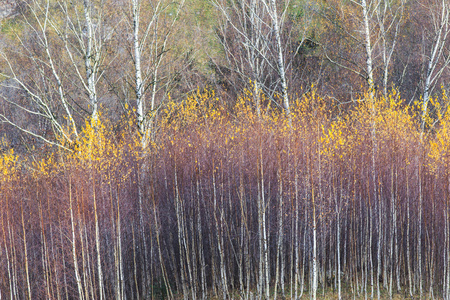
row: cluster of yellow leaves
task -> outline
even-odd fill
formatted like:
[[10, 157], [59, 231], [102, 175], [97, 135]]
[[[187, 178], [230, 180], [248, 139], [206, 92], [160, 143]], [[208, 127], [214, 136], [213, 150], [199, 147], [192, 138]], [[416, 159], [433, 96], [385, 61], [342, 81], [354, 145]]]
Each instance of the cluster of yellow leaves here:
[[390, 159], [394, 153], [403, 154], [409, 147], [413, 147], [418, 142], [420, 134], [420, 125], [417, 121], [418, 117], [411, 106], [406, 105], [396, 90], [392, 90], [387, 96], [378, 96], [373, 99], [366, 95], [361, 99], [354, 102], [353, 107], [348, 110], [348, 113], [336, 116], [329, 121], [329, 117], [326, 112], [321, 114], [322, 118], [320, 122], [322, 136], [320, 138], [321, 152], [325, 157], [332, 158], [342, 158], [358, 151], [367, 151], [367, 146], [372, 147], [376, 147], [376, 152], [386, 157], [380, 157], [380, 159]]
[[238, 119], [240, 119], [245, 118], [249, 123], [253, 123], [256, 121], [257, 117], [256, 113], [254, 111], [252, 103], [253, 103], [253, 94], [251, 90], [245, 89], [242, 95], [239, 95], [236, 102], [234, 106], [234, 111], [237, 118]]
[[416, 117], [413, 111], [403, 103], [396, 90], [392, 90], [388, 96], [380, 98], [377, 104], [376, 125], [377, 133], [377, 137], [381, 142], [390, 143], [385, 147], [390, 147], [392, 151], [396, 150], [397, 151], [402, 149], [401, 143], [412, 143], [419, 138], [419, 127], [415, 124], [414, 119]]
[[134, 125], [134, 120], [130, 117], [132, 113], [131, 111], [122, 118], [119, 125], [120, 128], [119, 135], [115, 135], [112, 124], [108, 121], [104, 121], [100, 116], [94, 120], [86, 120], [85, 125], [81, 130], [77, 140], [71, 145], [65, 145], [69, 148], [72, 148], [72, 152], [45, 153], [44, 157], [31, 163], [31, 169], [33, 172], [33, 176], [37, 178], [41, 177], [54, 176], [66, 168], [70, 166], [74, 167], [79, 166], [83, 169], [94, 169], [100, 172], [110, 170], [115, 166], [121, 163], [126, 151], [127, 151], [137, 158], [141, 152], [139, 136], [137, 134], [131, 135], [128, 134]]
[[346, 126], [345, 122], [341, 117], [337, 120], [332, 122], [328, 128], [325, 128], [322, 123], [322, 135], [321, 139], [322, 149], [322, 154], [326, 156], [331, 157], [337, 155], [341, 158], [343, 157], [343, 151], [339, 150], [345, 150], [344, 147], [346, 147], [348, 142], [348, 136], [342, 133]]
[[[431, 170], [435, 172], [440, 166], [444, 171], [445, 175], [450, 175], [450, 113], [448, 108], [442, 113], [441, 105], [436, 100], [431, 104], [438, 108], [437, 110], [437, 117], [439, 121], [439, 126], [437, 131], [433, 137], [429, 139], [429, 150], [428, 155], [430, 159], [429, 165]], [[444, 90], [443, 95], [443, 102], [448, 104], [449, 100]]]
[[[72, 157], [72, 163], [79, 165], [83, 168], [98, 172], [103, 180], [109, 182], [115, 175], [114, 170], [120, 165], [129, 163], [124, 158], [130, 154], [138, 157], [139, 150], [139, 138], [126, 136], [127, 130], [123, 128], [119, 136], [113, 135], [112, 126], [109, 122], [105, 121], [100, 117], [94, 120], [86, 121], [85, 126], [82, 131], [78, 142], [75, 147]], [[115, 180], [122, 181], [128, 177], [129, 171], [125, 174], [121, 174], [122, 178], [115, 178]], [[124, 127], [130, 122], [126, 118]], [[127, 170], [132, 169], [124, 165]]]
[[18, 156], [16, 155], [15, 154], [13, 149], [8, 149], [10, 150], [6, 151], [0, 155], [0, 167], [1, 181], [4, 182], [8, 182], [14, 179], [17, 169]]
[[330, 119], [331, 115], [329, 104], [329, 100], [319, 96], [316, 91], [313, 85], [310, 92], [295, 100], [293, 107], [291, 110], [293, 115], [293, 119], [299, 123], [302, 123], [306, 121], [311, 124], [316, 124], [314, 125], [325, 123]]
[[219, 121], [223, 119], [224, 115], [223, 109], [219, 106], [219, 100], [215, 95], [214, 91], [205, 89], [201, 92], [199, 88], [196, 93], [189, 95], [184, 101], [176, 102], [169, 98], [169, 101], [163, 111], [163, 116], [161, 120], [161, 126], [166, 129], [171, 129], [177, 131], [182, 129], [190, 125], [201, 125], [208, 126], [213, 122]]
[[[125, 182], [129, 177], [133, 168], [130, 164], [133, 160], [142, 158], [142, 149], [140, 143], [140, 137], [131, 117], [132, 113], [131, 111], [123, 117], [120, 124], [114, 124], [120, 128], [115, 131], [112, 123], [100, 117], [95, 120], [91, 120], [86, 122], [74, 151], [71, 162], [75, 166], [80, 166], [82, 170], [88, 170], [95, 173], [96, 178], [90, 178], [93, 180], [99, 180], [110, 184], [114, 181], [120, 183]], [[130, 134], [132, 127], [134, 128], [135, 134]]]
[[111, 142], [107, 137], [107, 133], [105, 125], [100, 119], [100, 117], [93, 120], [86, 120], [84, 129], [80, 135], [81, 137], [77, 144], [75, 146], [75, 155], [81, 162], [85, 162], [91, 166], [94, 162], [99, 162], [106, 156], [107, 152], [115, 152], [115, 148]]
[[50, 176], [56, 174], [59, 166], [60, 166], [59, 162], [55, 159], [55, 155], [54, 153], [50, 153], [50, 154], [44, 157], [39, 160], [33, 162], [32, 165], [33, 174], [36, 178], [41, 177], [45, 177]]

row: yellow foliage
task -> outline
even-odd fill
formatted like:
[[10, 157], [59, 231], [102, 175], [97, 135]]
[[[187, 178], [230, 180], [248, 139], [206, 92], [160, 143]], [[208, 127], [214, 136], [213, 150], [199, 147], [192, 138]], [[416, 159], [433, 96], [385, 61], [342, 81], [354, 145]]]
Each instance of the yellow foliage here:
[[0, 155], [0, 167], [1, 181], [4, 182], [8, 182], [12, 180], [15, 176], [17, 169], [18, 156], [16, 155], [15, 154], [13, 149], [9, 149], [9, 150], [5, 152]]
[[124, 130], [121, 131], [122, 136], [114, 136], [111, 124], [103, 120], [100, 115], [96, 120], [87, 120], [83, 129], [80, 135], [80, 138], [75, 147], [73, 155], [75, 162], [86, 168], [97, 171], [103, 174], [105, 180], [109, 180], [109, 171], [122, 162], [128, 151], [137, 157], [139, 152], [138, 147], [140, 141], [136, 138], [128, 138], [123, 136], [128, 131]]
[[39, 160], [32, 163], [33, 170], [33, 174], [36, 178], [49, 176], [56, 173], [60, 165], [59, 164], [55, 157], [54, 153], [50, 153], [45, 157]]
[[[397, 159], [394, 154], [403, 155], [418, 143], [420, 132], [420, 109], [405, 105], [397, 91], [393, 89], [389, 95], [377, 97], [373, 101], [367, 97], [358, 101], [344, 113], [336, 114], [331, 110], [335, 107], [329, 100], [319, 96], [313, 88], [310, 92], [297, 99], [292, 105], [291, 117], [286, 116], [284, 110], [267, 106], [259, 117], [255, 112], [252, 90], [244, 90], [230, 111], [223, 105], [212, 90], [198, 90], [182, 101], [170, 100], [155, 119], [158, 137], [150, 142], [149, 151], [159, 151], [165, 147], [173, 149], [186, 157], [195, 157], [195, 153], [210, 147], [214, 151], [223, 151], [224, 155], [238, 155], [233, 149], [244, 149], [262, 143], [268, 146], [275, 145], [284, 152], [283, 143], [289, 141], [291, 147], [306, 147], [315, 155], [322, 155], [323, 162], [337, 160], [348, 160], [355, 155], [367, 155], [367, 145], [376, 145], [378, 159]], [[49, 176], [61, 170], [62, 162], [69, 162], [83, 170], [91, 170], [101, 173], [104, 180], [110, 180], [112, 171], [125, 161], [124, 157], [131, 155], [136, 161], [149, 154], [143, 151], [134, 112], [129, 108], [119, 125], [120, 130], [101, 116], [94, 120], [87, 120], [80, 132], [78, 140], [72, 145], [73, 153], [62, 153], [63, 157], [51, 154], [32, 164], [35, 176]], [[426, 145], [430, 169], [436, 170], [442, 167], [448, 172], [450, 168], [450, 112], [443, 113], [442, 99], [447, 99], [444, 92], [440, 102], [432, 98], [430, 103], [436, 110], [434, 118], [438, 118], [439, 126], [430, 136]], [[2, 180], [13, 178], [18, 160], [12, 149], [0, 155], [0, 164]]]
[[326, 122], [330, 119], [331, 115], [330, 107], [329, 109], [328, 105], [328, 101], [322, 97], [317, 94], [315, 89], [313, 86], [311, 91], [295, 101], [292, 110], [293, 118], [300, 122], [304, 122], [306, 121], [313, 124], [318, 124]]
[[224, 116], [223, 110], [220, 107], [218, 99], [215, 95], [214, 91], [205, 89], [201, 92], [199, 88], [197, 92], [190, 95], [184, 100], [180, 102], [175, 102], [169, 96], [169, 101], [163, 111], [163, 116], [161, 122], [161, 126], [166, 129], [171, 129], [177, 131], [191, 125], [202, 125], [207, 126], [213, 122], [220, 121]]
[[[433, 171], [437, 171], [438, 168], [441, 167], [446, 175], [450, 174], [450, 113], [448, 108], [445, 113], [438, 113], [439, 123], [439, 127], [436, 133], [433, 137], [429, 139], [429, 149], [428, 155], [431, 160], [429, 163], [430, 169]], [[449, 102], [444, 90], [443, 98], [447, 102]], [[443, 110], [439, 109], [438, 111], [440, 112]]]
[[322, 146], [322, 154], [326, 156], [331, 157], [337, 155], [342, 158], [349, 145], [348, 146], [350, 136], [343, 134], [343, 130], [345, 130], [346, 126], [345, 120], [339, 118], [332, 122], [328, 128], [325, 128], [322, 123], [322, 136], [320, 139]]

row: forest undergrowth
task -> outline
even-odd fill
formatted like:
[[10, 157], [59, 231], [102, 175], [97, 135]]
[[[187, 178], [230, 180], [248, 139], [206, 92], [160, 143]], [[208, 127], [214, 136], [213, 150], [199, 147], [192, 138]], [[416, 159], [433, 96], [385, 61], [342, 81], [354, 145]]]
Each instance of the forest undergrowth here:
[[256, 114], [252, 92], [245, 91], [231, 108], [210, 90], [196, 92], [181, 102], [169, 101], [152, 120], [151, 142], [143, 150], [132, 111], [116, 123], [100, 116], [98, 120], [86, 122], [78, 140], [65, 146], [68, 150], [47, 148], [41, 157], [18, 155], [4, 143], [0, 161], [0, 297], [19, 299], [216, 299], [316, 298], [324, 300], [323, 290], [337, 298], [429, 298], [441, 299], [450, 297], [450, 113], [445, 110], [447, 98], [444, 93], [441, 102], [431, 100], [432, 113], [426, 116], [425, 132], [421, 129], [421, 105], [406, 105], [395, 90], [388, 95], [371, 100], [368, 96], [343, 107], [312, 92], [292, 102], [290, 115], [269, 104]]

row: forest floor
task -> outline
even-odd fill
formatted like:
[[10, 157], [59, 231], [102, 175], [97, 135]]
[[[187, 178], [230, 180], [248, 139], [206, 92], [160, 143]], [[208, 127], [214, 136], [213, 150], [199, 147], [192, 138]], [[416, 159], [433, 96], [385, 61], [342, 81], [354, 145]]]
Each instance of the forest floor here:
[[[418, 295], [410, 296], [404, 293], [399, 293], [393, 294], [391, 299], [386, 292], [382, 292], [380, 298], [382, 300], [400, 300], [404, 299], [413, 300], [421, 300], [442, 299], [442, 296], [438, 296], [430, 297], [429, 293], [425, 294], [421, 297]], [[370, 293], [364, 294], [365, 293], [354, 294], [347, 292], [342, 292], [341, 300], [359, 300], [378, 299], [376, 292], [372, 299]], [[317, 300], [332, 300], [339, 299], [337, 292], [329, 291], [324, 293], [319, 291], [317, 295]], [[302, 296], [297, 299], [312, 299], [312, 295], [305, 291]], [[276, 298], [278, 300], [292, 300], [296, 297], [291, 297], [287, 294], [284, 298], [281, 295]], [[230, 296], [229, 300], [230, 299], [243, 299], [238, 296], [240, 295]], [[223, 298], [217, 296], [208, 298], [212, 300], [219, 300]], [[251, 295], [248, 299], [257, 299], [253, 293], [253, 298]], [[183, 299], [183, 296], [176, 296], [176, 299]], [[270, 299], [274, 299], [272, 294]]]
[[[388, 294], [384, 292], [380, 295], [380, 299], [385, 300], [399, 300], [403, 299], [416, 300], [441, 299], [441, 296], [436, 296], [433, 298], [429, 297], [429, 294], [424, 295], [421, 297], [418, 295], [410, 296], [404, 293], [397, 293], [392, 295], [391, 299]], [[357, 300], [378, 299], [376, 292], [372, 299], [370, 293], [366, 295], [363, 293], [355, 294], [343, 292], [341, 299], [344, 300]], [[324, 293], [317, 293], [317, 300], [328, 300], [339, 299], [337, 292], [328, 292]], [[312, 299], [312, 296], [308, 293], [304, 293], [300, 299]], [[291, 300], [295, 298], [287, 297], [283, 299], [287, 300]], [[276, 299], [282, 300], [283, 298], [281, 296]]]

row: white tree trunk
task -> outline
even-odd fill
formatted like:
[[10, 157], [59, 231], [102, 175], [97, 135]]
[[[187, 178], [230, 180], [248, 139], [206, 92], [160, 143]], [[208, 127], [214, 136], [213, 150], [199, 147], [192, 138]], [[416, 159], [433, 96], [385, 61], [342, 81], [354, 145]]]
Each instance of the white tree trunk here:
[[[94, 35], [94, 25], [91, 16], [91, 4], [89, 0], [83, 0], [83, 6], [85, 21], [87, 39], [85, 51], [84, 55], [87, 86], [88, 93], [92, 111], [91, 115], [94, 122], [98, 119], [98, 102], [96, 90], [96, 76], [97, 66], [100, 58], [100, 54], [98, 51], [94, 51], [95, 36]], [[102, 299], [102, 294], [100, 294], [100, 298]]]
[[76, 244], [75, 227], [75, 223], [73, 209], [72, 192], [71, 187], [72, 189], [72, 185], [69, 178], [69, 208], [71, 224], [72, 240], [71, 239], [72, 247], [72, 255], [75, 273], [75, 277], [77, 285], [79, 297], [79, 299], [83, 300], [84, 299], [84, 295], [81, 278], [79, 273], [77, 255]]
[[143, 97], [143, 90], [141, 68], [141, 48], [139, 35], [140, 9], [140, 0], [131, 0], [132, 4], [133, 31], [134, 62], [135, 70], [135, 86], [136, 100], [137, 110], [136, 108], [138, 127], [139, 132], [141, 135], [141, 139], [142, 147], [145, 148], [146, 144], [144, 122], [144, 105], [142, 97]]
[[366, 0], [361, 0], [360, 4], [362, 9], [363, 16], [364, 32], [365, 45], [366, 53], [366, 65], [367, 81], [369, 89], [369, 93], [372, 101], [374, 100], [375, 92], [374, 80], [373, 73], [372, 47], [371, 40], [369, 18], [369, 8]]
[[281, 28], [279, 23], [277, 9], [275, 0], [271, 0], [270, 4], [271, 12], [270, 12], [273, 23], [273, 28], [277, 45], [277, 65], [281, 83], [281, 94], [283, 101], [283, 105], [286, 113], [289, 118], [290, 116], [290, 107], [288, 95], [288, 88], [285, 70], [285, 64], [283, 56], [283, 50], [281, 38], [280, 33]]
[[312, 265], [312, 300], [316, 300], [317, 296], [318, 278], [317, 256], [317, 231], [316, 212], [314, 188], [312, 188], [312, 205], [313, 213], [312, 217], [313, 241]]

